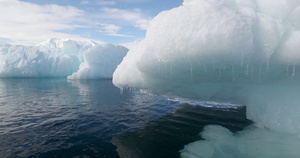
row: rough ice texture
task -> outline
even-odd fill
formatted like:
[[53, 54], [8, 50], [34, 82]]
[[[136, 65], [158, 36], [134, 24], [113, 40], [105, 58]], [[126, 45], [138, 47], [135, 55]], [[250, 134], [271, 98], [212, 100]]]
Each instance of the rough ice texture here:
[[161, 13], [152, 20], [144, 40], [132, 47], [114, 73], [112, 82], [119, 87], [135, 87], [166, 95], [205, 101], [215, 101], [235, 103], [247, 105], [247, 117], [256, 122], [273, 130], [291, 133], [300, 133], [300, 71], [300, 24], [300, 0], [185, 0], [182, 6]]
[[300, 138], [295, 135], [286, 135], [285, 133], [275, 132], [271, 132], [267, 129], [263, 129], [254, 127], [249, 127], [245, 130], [234, 134], [227, 129], [223, 127], [215, 125], [210, 125], [205, 127], [205, 129], [200, 135], [207, 141], [197, 141], [189, 144], [185, 146], [181, 153], [181, 158], [259, 158], [281, 158], [285, 157], [292, 158], [298, 158], [300, 154], [299, 148], [300, 142]]
[[112, 44], [107, 44], [103, 45], [99, 45], [91, 48], [84, 52], [83, 54], [84, 64], [83, 62], [80, 66], [80, 70], [74, 73], [70, 76], [68, 76], [68, 79], [84, 79], [105, 78], [112, 78], [113, 73], [126, 54], [128, 50], [128, 49], [121, 46], [116, 46]]
[[[91, 41], [83, 41], [85, 42], [59, 39], [51, 39], [36, 46], [11, 45], [4, 41], [0, 41], [0, 77], [66, 77], [76, 72], [78, 72], [71, 78], [111, 78], [114, 70], [125, 55], [127, 51], [127, 49], [121, 46], [104, 43], [98, 43]], [[103, 63], [98, 65], [90, 62], [89, 58], [97, 59], [97, 63]], [[88, 65], [84, 68], [89, 70], [89, 73], [85, 73], [80, 63]], [[93, 53], [89, 53], [92, 49]]]

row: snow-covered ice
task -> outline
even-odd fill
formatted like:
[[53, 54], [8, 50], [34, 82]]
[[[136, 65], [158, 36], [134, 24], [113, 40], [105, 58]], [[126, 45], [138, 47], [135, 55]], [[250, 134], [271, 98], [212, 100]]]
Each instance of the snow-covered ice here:
[[115, 68], [126, 54], [127, 48], [117, 45], [106, 43], [98, 43], [91, 41], [77, 41], [66, 39], [51, 39], [36, 46], [12, 45], [4, 41], [5, 40], [0, 41], [0, 77], [66, 77], [72, 75], [70, 78], [76, 79], [87, 78], [111, 78]]

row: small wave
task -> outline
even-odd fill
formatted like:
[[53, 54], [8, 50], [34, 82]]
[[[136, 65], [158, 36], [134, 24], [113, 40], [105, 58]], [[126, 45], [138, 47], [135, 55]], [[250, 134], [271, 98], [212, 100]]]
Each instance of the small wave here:
[[186, 100], [179, 98], [168, 98], [169, 101], [177, 102], [181, 104], [186, 104], [196, 106], [210, 107], [217, 108], [224, 108], [226, 109], [231, 108], [236, 109], [242, 107], [244, 107], [244, 105], [228, 103], [217, 102], [211, 101], [194, 101]]

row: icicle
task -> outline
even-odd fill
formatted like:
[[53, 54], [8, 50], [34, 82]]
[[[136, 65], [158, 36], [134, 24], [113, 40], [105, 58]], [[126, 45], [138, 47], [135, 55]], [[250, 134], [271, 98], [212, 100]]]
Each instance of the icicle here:
[[288, 77], [289, 73], [289, 65], [287, 65], [286, 68], [286, 74]]
[[193, 80], [193, 64], [191, 62], [190, 66], [191, 64], [191, 71], [190, 69], [191, 76], [191, 80]]
[[292, 82], [294, 79], [294, 77], [296, 73], [295, 71], [296, 69], [295, 65], [293, 63], [293, 67], [292, 78]]
[[247, 63], [246, 70], [246, 76], [248, 76], [248, 71], [249, 65]]
[[161, 60], [159, 58], [159, 74], [162, 74], [161, 69]]
[[259, 70], [259, 83], [261, 83], [261, 77], [262, 73], [261, 75], [262, 69], [260, 65]]
[[171, 59], [171, 77], [173, 74], [173, 61]]
[[168, 73], [167, 72], [167, 66], [165, 62], [164, 64], [164, 74]]
[[222, 68], [220, 64], [219, 71], [219, 81], [221, 78], [222, 72]]
[[267, 74], [269, 71], [269, 60], [267, 60]]
[[130, 94], [133, 94], [136, 90], [136, 88], [130, 88]]
[[253, 79], [254, 77], [254, 67], [252, 66], [251, 78]]
[[244, 58], [244, 51], [242, 54], [241, 65], [242, 68], [243, 66], [243, 64], [244, 60], [243, 62]]
[[235, 80], [235, 76], [234, 78], [235, 73], [234, 66], [232, 63], [232, 80], [234, 83]]
[[119, 90], [120, 88], [120, 95], [123, 95], [124, 87], [120, 87]]
[[176, 70], [175, 67], [176, 69], [175, 64], [176, 66], [176, 61], [175, 60], [173, 61], [172, 59], [172, 73], [174, 74]]
[[145, 88], [149, 85], [148, 84], [144, 79], [143, 84], [143, 88]]

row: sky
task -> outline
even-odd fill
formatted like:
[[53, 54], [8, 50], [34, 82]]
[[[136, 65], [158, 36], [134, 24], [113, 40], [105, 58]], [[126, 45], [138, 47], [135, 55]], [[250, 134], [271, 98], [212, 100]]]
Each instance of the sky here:
[[4, 39], [10, 43], [23, 44], [37, 44], [52, 38], [65, 38], [77, 40], [91, 40], [107, 42], [115, 44], [124, 44], [133, 42], [141, 39], [145, 37], [146, 30], [149, 25], [150, 20], [162, 11], [171, 9], [180, 6], [184, 0], [0, 0], [0, 39]]

